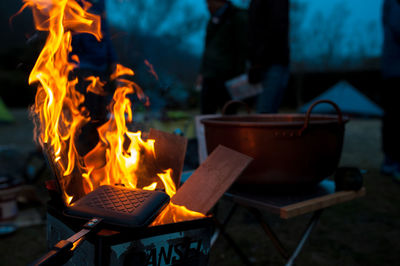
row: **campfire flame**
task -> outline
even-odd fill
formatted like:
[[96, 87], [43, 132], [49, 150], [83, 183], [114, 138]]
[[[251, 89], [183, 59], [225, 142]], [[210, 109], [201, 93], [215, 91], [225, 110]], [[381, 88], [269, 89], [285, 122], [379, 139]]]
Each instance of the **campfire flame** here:
[[[131, 101], [125, 96], [135, 93], [139, 98], [148, 103], [148, 99], [139, 86], [128, 78], [135, 74], [132, 70], [121, 65], [117, 65], [114, 72], [109, 78], [117, 84], [112, 103], [108, 106], [110, 113], [110, 117], [108, 121], [97, 128], [99, 140], [96, 146], [85, 155], [79, 155], [75, 141], [81, 132], [82, 127], [88, 124], [91, 119], [83, 105], [85, 97], [75, 89], [79, 80], [70, 78], [70, 74], [77, 66], [78, 58], [74, 55], [72, 63], [69, 59], [69, 54], [72, 50], [71, 43], [72, 33], [91, 33], [99, 42], [102, 37], [100, 16], [88, 13], [91, 3], [82, 0], [83, 6], [79, 5], [75, 0], [23, 0], [24, 4], [19, 13], [29, 6], [32, 10], [36, 29], [42, 31], [47, 31], [48, 35], [45, 44], [29, 77], [29, 84], [37, 84], [37, 90], [35, 103], [32, 109], [35, 119], [35, 139], [50, 156], [59, 175], [58, 182], [64, 192], [63, 198], [66, 204], [70, 205], [78, 199], [102, 185], [119, 185], [131, 188], [140, 188], [151, 190], [158, 188], [164, 189], [171, 198], [176, 192], [176, 187], [171, 177], [172, 169], [162, 170], [156, 169], [155, 162], [154, 140], [150, 139], [144, 140], [141, 132], [132, 132], [128, 130], [127, 123], [132, 122], [132, 116]], [[205, 216], [199, 213], [193, 212], [182, 206], [170, 204], [153, 223], [154, 225], [187, 220]], [[104, 88], [105, 82], [98, 77], [93, 76], [86, 78], [89, 83], [86, 90], [99, 95], [104, 95]]]

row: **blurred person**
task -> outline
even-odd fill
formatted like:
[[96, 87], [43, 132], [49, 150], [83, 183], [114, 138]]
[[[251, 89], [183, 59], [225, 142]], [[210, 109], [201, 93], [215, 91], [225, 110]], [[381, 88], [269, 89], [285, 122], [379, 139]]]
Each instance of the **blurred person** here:
[[197, 84], [201, 84], [201, 114], [213, 114], [217, 112], [219, 108], [222, 108], [227, 101], [232, 100], [225, 86], [225, 82], [245, 72], [246, 68], [246, 50], [247, 40], [246, 36], [247, 26], [247, 12], [234, 6], [229, 0], [207, 0], [207, 4], [210, 14], [210, 18], [207, 26], [204, 53], [203, 53], [201, 66]]
[[261, 83], [264, 91], [258, 96], [257, 103], [257, 113], [277, 113], [280, 106], [288, 83], [289, 75], [289, 60], [290, 55], [289, 44], [289, 0], [252, 0], [249, 9], [249, 29], [248, 33], [249, 45], [249, 53], [250, 69], [248, 75], [248, 80], [250, 84], [256, 84]]
[[397, 128], [400, 115], [400, 108], [397, 101], [400, 97], [400, 0], [384, 0], [382, 18], [384, 34], [384, 38], [382, 54], [382, 75], [383, 79], [382, 102], [382, 106], [385, 112], [382, 122], [382, 147], [384, 154], [384, 160], [381, 167], [381, 173], [392, 176], [394, 181], [400, 182], [400, 140]]
[[[98, 107], [99, 102], [105, 101], [105, 97], [86, 91], [86, 87], [91, 82], [84, 80], [89, 76], [98, 76], [103, 81], [107, 82], [104, 89], [106, 94], [112, 94], [114, 89], [109, 82], [109, 77], [113, 71], [117, 61], [117, 56], [112, 43], [106, 19], [105, 6], [105, 0], [85, 0], [93, 5], [87, 10], [89, 12], [101, 16], [101, 29], [103, 37], [99, 42], [94, 35], [87, 33], [74, 33], [72, 39], [72, 51], [70, 54], [71, 61], [74, 61], [72, 56], [77, 55], [79, 59], [78, 66], [73, 73], [73, 75], [79, 78], [78, 90], [86, 96], [87, 106], [94, 119], [104, 119], [105, 113], [104, 102]], [[84, 2], [81, 0], [76, 0], [80, 3]]]
[[[117, 55], [112, 43], [106, 17], [106, 13], [105, 0], [84, 0], [91, 4], [88, 12], [101, 16], [101, 29], [103, 37], [99, 42], [93, 34], [85, 33], [73, 33], [71, 45], [72, 45], [72, 50], [70, 54], [70, 61], [76, 62], [77, 66], [71, 74], [71, 78], [78, 78], [78, 83], [75, 89], [85, 96], [84, 107], [88, 110], [91, 121], [82, 128], [81, 133], [77, 141], [78, 152], [83, 155], [92, 149], [98, 142], [97, 128], [107, 121], [108, 115], [107, 106], [111, 101], [116, 87], [114, 83], [110, 80], [110, 76], [114, 70], [117, 60]], [[90, 76], [94, 76], [99, 77], [101, 81], [105, 84], [103, 88], [105, 92], [100, 95], [86, 90], [91, 81], [86, 79]], [[77, 63], [74, 59], [75, 54], [79, 59]], [[83, 0], [77, 0], [77, 2], [83, 5]]]

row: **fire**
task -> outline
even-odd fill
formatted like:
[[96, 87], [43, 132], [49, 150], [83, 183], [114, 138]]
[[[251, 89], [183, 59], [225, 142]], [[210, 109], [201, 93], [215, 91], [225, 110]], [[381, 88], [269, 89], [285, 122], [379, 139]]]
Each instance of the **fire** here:
[[[84, 95], [75, 89], [79, 79], [72, 79], [70, 74], [77, 66], [80, 59], [76, 56], [72, 57], [73, 63], [69, 59], [69, 54], [72, 50], [71, 43], [73, 33], [91, 33], [99, 42], [102, 37], [100, 17], [87, 11], [91, 6], [90, 2], [82, 1], [82, 7], [74, 0], [23, 0], [24, 4], [20, 12], [27, 7], [32, 8], [35, 25], [38, 30], [48, 32], [48, 36], [45, 44], [29, 77], [29, 84], [37, 84], [37, 91], [34, 105], [32, 109], [35, 119], [35, 139], [50, 156], [59, 175], [59, 184], [64, 192], [64, 201], [68, 205], [102, 185], [121, 185], [129, 188], [162, 189], [171, 197], [176, 193], [176, 188], [171, 176], [172, 170], [157, 169], [155, 162], [154, 140], [142, 138], [142, 133], [129, 131], [126, 124], [132, 122], [132, 104], [126, 96], [134, 93], [144, 101], [149, 102], [146, 96], [138, 85], [129, 79], [135, 74], [132, 70], [121, 65], [117, 65], [114, 72], [109, 78], [117, 84], [112, 103], [108, 106], [110, 113], [108, 121], [97, 127], [98, 141], [94, 148], [84, 155], [79, 155], [76, 140], [79, 136], [83, 127], [91, 122], [91, 118], [83, 105], [85, 99]], [[196, 218], [205, 216], [182, 207], [171, 204], [159, 216], [153, 224], [159, 224]], [[98, 77], [92, 76], [85, 80], [89, 82], [86, 91], [100, 95], [104, 95], [105, 82]]]
[[188, 209], [184, 206], [181, 206], [170, 203], [158, 217], [152, 222], [151, 226], [155, 226], [165, 224], [167, 220], [168, 222], [166, 223], [173, 223], [180, 222], [188, 220], [201, 218], [206, 217], [201, 213], [196, 212]]

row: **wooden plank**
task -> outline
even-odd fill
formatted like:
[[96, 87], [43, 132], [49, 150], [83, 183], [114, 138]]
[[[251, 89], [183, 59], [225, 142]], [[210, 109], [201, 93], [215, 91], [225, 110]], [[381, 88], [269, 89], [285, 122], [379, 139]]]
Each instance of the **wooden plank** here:
[[341, 191], [331, 194], [304, 201], [281, 208], [280, 217], [284, 219], [292, 218], [292, 217], [322, 209], [341, 203], [346, 202], [365, 195], [366, 191], [365, 187], [364, 187], [358, 191]]
[[158, 168], [164, 170], [171, 168], [172, 170], [172, 178], [177, 188], [179, 187], [181, 174], [182, 173], [186, 150], [187, 148], [187, 139], [181, 136], [176, 135], [154, 129], [150, 129], [148, 137], [151, 139], [155, 139], [155, 147], [156, 163]]
[[[55, 162], [55, 157], [51, 147], [46, 145], [43, 150], [45, 158], [50, 166], [51, 171], [57, 182], [58, 190], [62, 196], [64, 203], [66, 200], [63, 194], [73, 195], [72, 203], [79, 199], [85, 195], [82, 182], [82, 173], [81, 168], [75, 167], [70, 175], [66, 176], [63, 175], [63, 171], [60, 165], [61, 163], [66, 166], [68, 161], [68, 156], [64, 151], [60, 156], [61, 159], [57, 162]], [[76, 159], [75, 166], [77, 162], [78, 164], [78, 159]]]
[[171, 199], [174, 204], [185, 206], [191, 210], [207, 214], [248, 165], [253, 160], [250, 157], [220, 145], [209, 156], [183, 185]]

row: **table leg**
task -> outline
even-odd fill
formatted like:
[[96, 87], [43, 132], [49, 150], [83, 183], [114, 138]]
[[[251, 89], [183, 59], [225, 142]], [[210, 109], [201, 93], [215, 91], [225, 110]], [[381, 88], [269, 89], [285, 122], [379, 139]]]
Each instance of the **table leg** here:
[[289, 255], [287, 251], [282, 244], [267, 222], [262, 218], [262, 214], [258, 209], [250, 208], [249, 209], [249, 210], [254, 216], [265, 232], [271, 240], [273, 244], [277, 249], [282, 256], [283, 258], [288, 259]]
[[314, 212], [297, 246], [290, 257], [287, 251], [279, 239], [273, 231], [267, 222], [263, 219], [261, 211], [257, 209], [253, 208], [247, 208], [254, 216], [272, 242], [284, 259], [288, 259], [286, 265], [289, 266], [293, 265], [295, 259], [296, 259], [313, 229], [318, 222], [320, 217], [323, 210], [319, 210]]
[[232, 248], [233, 248], [236, 253], [240, 258], [245, 265], [252, 265], [252, 264], [247, 257], [236, 243], [231, 237], [228, 233], [226, 233], [225, 229], [227, 225], [231, 219], [236, 210], [238, 206], [235, 202], [228, 214], [222, 223], [219, 222], [216, 217], [214, 217], [214, 221], [216, 225], [216, 230], [213, 235], [211, 239], [211, 247], [214, 245], [219, 235], [221, 234]]
[[244, 264], [249, 266], [253, 264], [250, 261], [240, 248], [236, 243], [230, 236], [228, 233], [226, 233], [222, 225], [216, 220], [215, 222], [217, 227], [220, 229], [220, 233], [234, 250], [236, 253], [240, 258]]
[[[321, 215], [323, 210], [318, 210], [314, 212], [298, 244], [290, 257], [289, 254], [281, 242], [267, 222], [263, 218], [261, 211], [257, 209], [253, 208], [247, 208], [254, 216], [269, 238], [271, 239], [273, 244], [277, 249], [283, 258], [287, 259], [287, 263], [285, 265], [289, 266], [293, 265], [294, 261], [297, 257], [301, 251], [305, 243], [309, 237], [312, 231], [317, 224]], [[229, 222], [237, 208], [238, 205], [235, 203], [229, 212], [223, 223], [220, 223], [215, 217], [215, 223], [217, 228], [211, 240], [211, 246], [213, 245], [220, 234], [226, 239], [229, 244], [235, 251], [245, 265], [252, 265], [248, 258], [230, 236], [230, 235], [225, 232], [225, 228]]]
[[[219, 226], [223, 228], [224, 229], [227, 225], [235, 212], [238, 206], [235, 202], [228, 214], [224, 220], [222, 224], [216, 219], [216, 211], [218, 210], [214, 210], [214, 214], [215, 221], [217, 221]], [[211, 238], [211, 247], [214, 245], [220, 234], [221, 229], [217, 226], [213, 235]]]
[[318, 222], [323, 210], [321, 209], [322, 210], [315, 211], [299, 242], [299, 243], [289, 259], [286, 264], [288, 266], [294, 265], [293, 264], [294, 260], [296, 259], [304, 245], [309, 236], [311, 232]]

